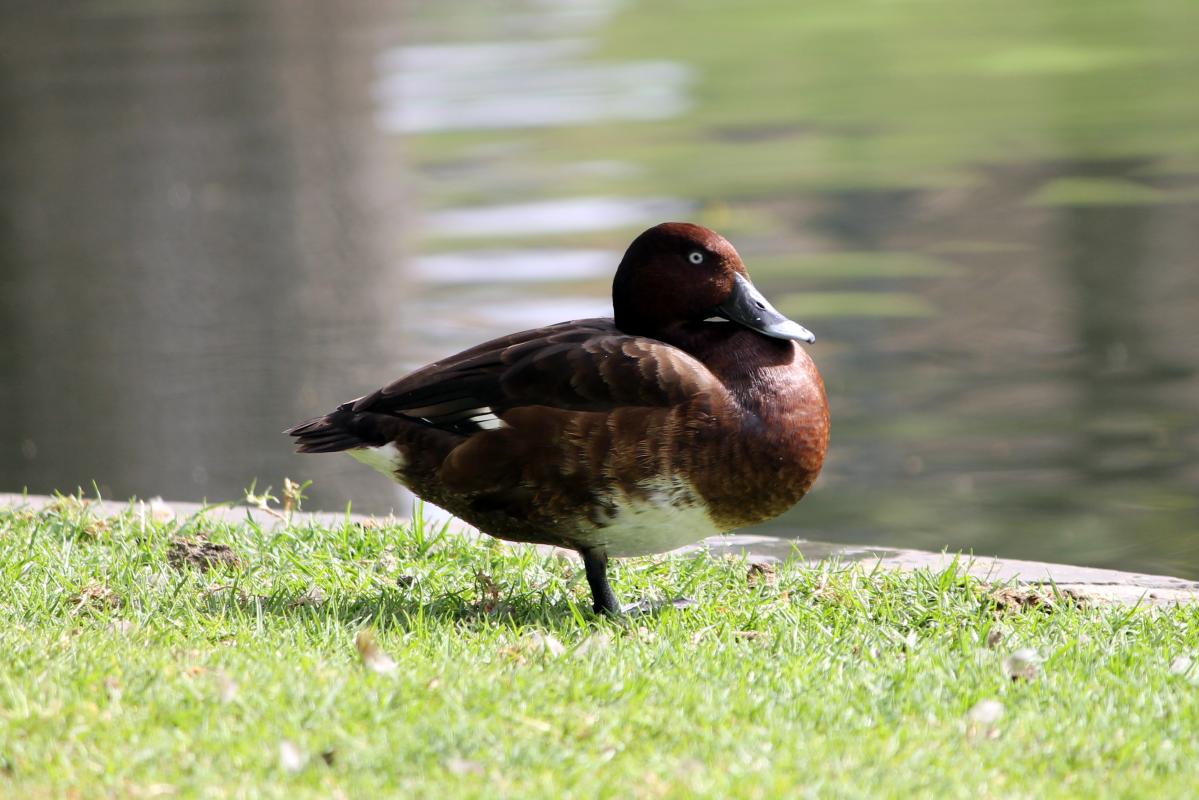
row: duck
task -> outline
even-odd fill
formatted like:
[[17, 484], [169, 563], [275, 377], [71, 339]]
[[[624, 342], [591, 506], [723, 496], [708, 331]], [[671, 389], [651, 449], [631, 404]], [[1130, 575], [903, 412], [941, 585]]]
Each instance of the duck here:
[[562, 322], [502, 336], [420, 368], [379, 389], [286, 430], [300, 453], [345, 452], [485, 533], [507, 541], [559, 546], [580, 554], [597, 615], [621, 615], [622, 609], [608, 579], [609, 559], [660, 553], [774, 518], [801, 501], [820, 474], [829, 442], [830, 413], [823, 379], [805, 348], [816, 340], [807, 328], [781, 314], [756, 288], [734, 246], [717, 232], [689, 222], [666, 222], [650, 228], [633, 239], [616, 270], [612, 286], [613, 316]]

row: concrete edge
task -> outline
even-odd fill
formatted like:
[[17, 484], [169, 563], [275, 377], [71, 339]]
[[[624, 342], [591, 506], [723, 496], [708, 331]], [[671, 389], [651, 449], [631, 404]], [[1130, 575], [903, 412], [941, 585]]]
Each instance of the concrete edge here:
[[[1168, 576], [1142, 574], [1090, 567], [954, 553], [828, 543], [746, 534], [732, 534], [708, 539], [674, 552], [707, 552], [713, 555], [738, 555], [760, 563], [800, 558], [810, 562], [856, 562], [884, 569], [941, 571], [956, 563], [962, 571], [987, 582], [1029, 586], [1046, 585], [1085, 601], [1107, 604], [1162, 605], [1199, 602], [1199, 582]], [[207, 505], [191, 502], [165, 502], [157, 498], [147, 501], [136, 500], [123, 503], [85, 499], [90, 511], [100, 517], [113, 516], [131, 511], [159, 519], [191, 520], [202, 513], [206, 519], [234, 524], [251, 523], [270, 530], [284, 524], [323, 524], [396, 522], [400, 518], [347, 513], [302, 511], [286, 515], [279, 511], [229, 503]], [[0, 493], [0, 508], [40, 510], [59, 500], [50, 496]], [[482, 534], [461, 522], [454, 528], [463, 535], [476, 537]], [[575, 556], [573, 551], [543, 546], [539, 549]]]

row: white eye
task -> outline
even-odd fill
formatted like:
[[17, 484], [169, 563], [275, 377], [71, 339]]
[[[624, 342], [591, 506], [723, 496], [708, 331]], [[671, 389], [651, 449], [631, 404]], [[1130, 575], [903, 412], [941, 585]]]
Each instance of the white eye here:
[[703, 262], [704, 258], [704, 254], [698, 251], [694, 251], [689, 254], [689, 261], [694, 264], [699, 264]]

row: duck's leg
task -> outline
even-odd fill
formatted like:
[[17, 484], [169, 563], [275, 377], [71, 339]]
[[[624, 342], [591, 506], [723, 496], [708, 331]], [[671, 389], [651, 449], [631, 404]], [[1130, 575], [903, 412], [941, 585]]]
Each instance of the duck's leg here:
[[593, 595], [593, 608], [596, 613], [611, 616], [617, 616], [621, 610], [616, 597], [610, 585], [606, 574], [608, 561], [607, 552], [597, 549], [579, 551], [583, 560], [587, 579]]

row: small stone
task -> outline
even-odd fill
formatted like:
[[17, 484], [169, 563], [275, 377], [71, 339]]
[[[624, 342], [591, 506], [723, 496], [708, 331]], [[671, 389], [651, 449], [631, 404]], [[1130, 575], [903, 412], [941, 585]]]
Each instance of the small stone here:
[[280, 766], [285, 772], [296, 773], [303, 769], [306, 759], [304, 755], [298, 746], [289, 740], [282, 740], [279, 745], [279, 762]]

